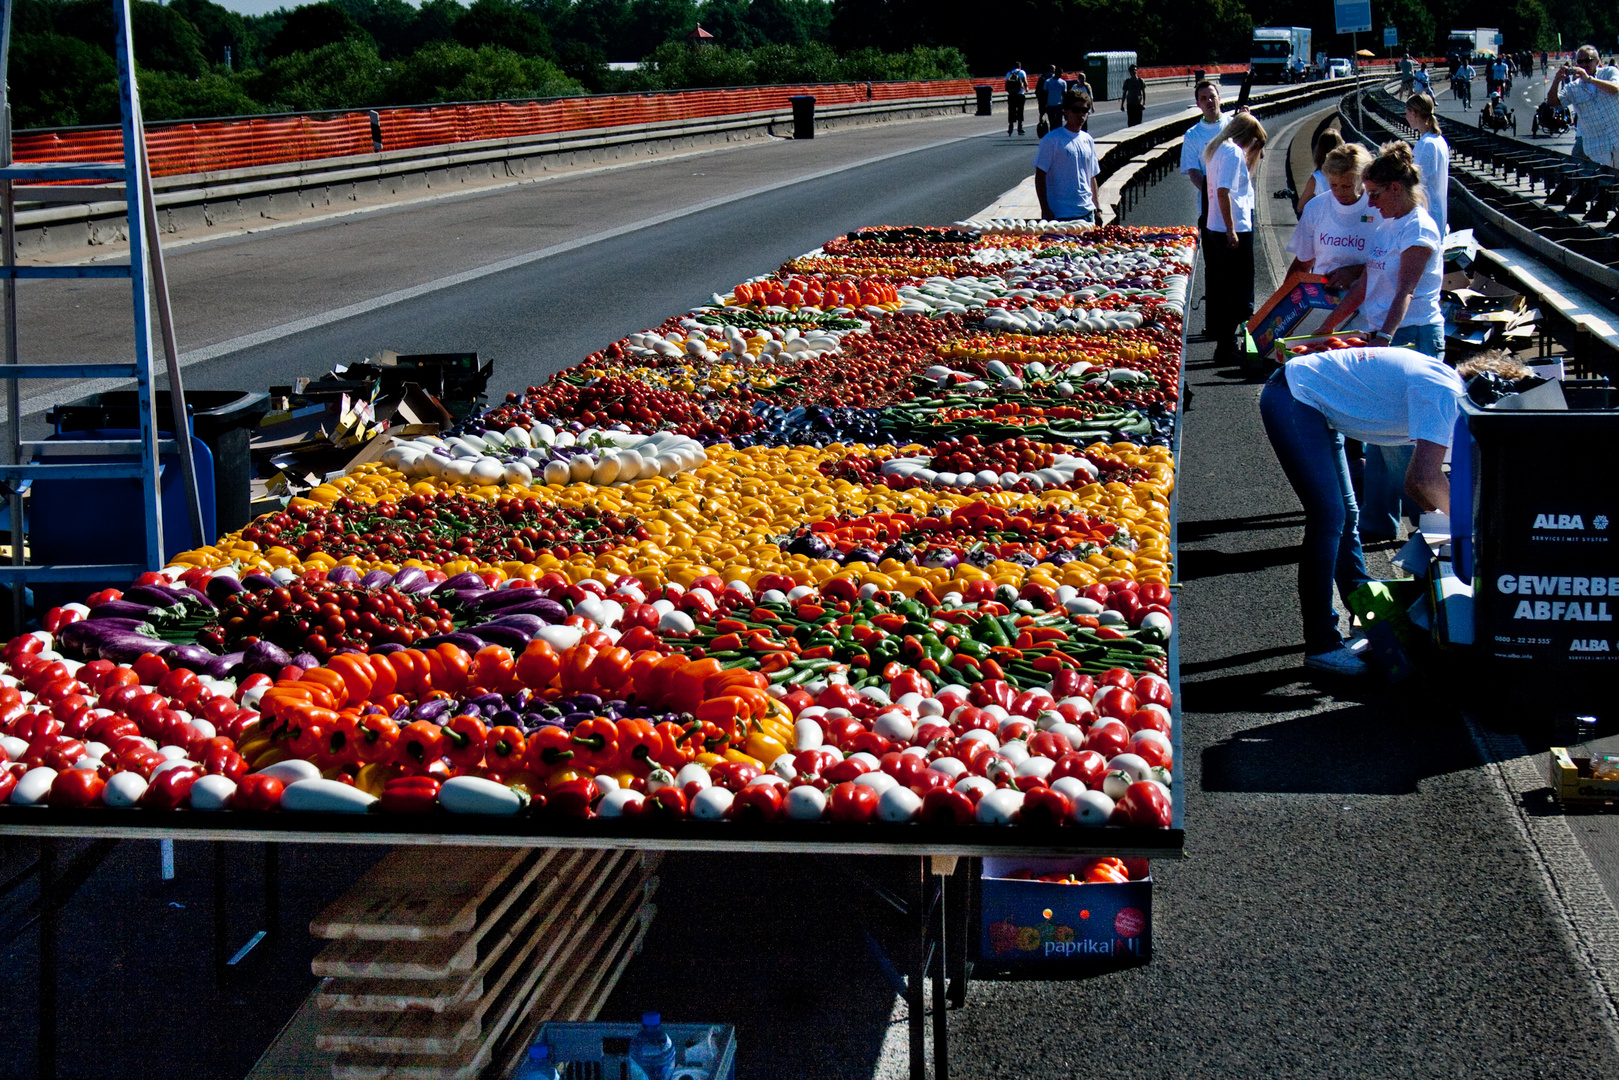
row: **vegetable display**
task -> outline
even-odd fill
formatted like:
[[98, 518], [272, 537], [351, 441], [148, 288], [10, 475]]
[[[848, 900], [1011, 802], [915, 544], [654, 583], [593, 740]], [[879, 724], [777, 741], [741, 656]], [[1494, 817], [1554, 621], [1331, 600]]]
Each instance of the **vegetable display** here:
[[[622, 819], [1017, 827], [1036, 830], [1163, 829], [1174, 824], [1173, 555], [1171, 544], [1182, 320], [1196, 234], [1186, 229], [879, 227], [858, 230], [657, 328], [635, 333], [439, 436], [409, 438], [289, 505], [132, 583], [44, 613], [40, 629], [0, 646], [0, 803], [252, 817], [306, 812], [520, 816], [545, 820]], [[1074, 880], [1114, 880], [1127, 872], [1105, 859]]]

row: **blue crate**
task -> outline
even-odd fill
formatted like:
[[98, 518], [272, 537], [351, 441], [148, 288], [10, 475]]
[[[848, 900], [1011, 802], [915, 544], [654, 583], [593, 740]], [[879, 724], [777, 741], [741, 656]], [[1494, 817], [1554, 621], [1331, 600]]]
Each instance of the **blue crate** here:
[[[627, 1053], [630, 1040], [643, 1029], [639, 1023], [544, 1023], [539, 1029], [532, 1045], [544, 1045], [562, 1080], [629, 1080], [631, 1075]], [[673, 1080], [733, 1080], [736, 1050], [734, 1025], [682, 1024], [663, 1023], [662, 1030], [669, 1035], [677, 1052]]]

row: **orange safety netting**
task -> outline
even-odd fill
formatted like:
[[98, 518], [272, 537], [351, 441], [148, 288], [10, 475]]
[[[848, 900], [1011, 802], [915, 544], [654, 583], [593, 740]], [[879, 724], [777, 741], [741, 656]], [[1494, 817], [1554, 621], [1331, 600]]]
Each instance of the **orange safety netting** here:
[[[533, 101], [436, 105], [378, 110], [384, 152], [442, 145], [517, 138], [554, 133], [787, 110], [794, 95], [812, 95], [819, 107], [913, 98], [970, 96], [974, 93], [974, 79], [905, 82], [816, 84], [685, 91], [669, 93], [603, 95]], [[153, 175], [205, 173], [373, 153], [374, 143], [369, 111], [357, 110], [343, 113], [150, 124], [147, 136]], [[114, 161], [122, 158], [121, 129], [113, 126], [52, 132], [18, 132], [14, 138], [15, 160], [34, 162]]]

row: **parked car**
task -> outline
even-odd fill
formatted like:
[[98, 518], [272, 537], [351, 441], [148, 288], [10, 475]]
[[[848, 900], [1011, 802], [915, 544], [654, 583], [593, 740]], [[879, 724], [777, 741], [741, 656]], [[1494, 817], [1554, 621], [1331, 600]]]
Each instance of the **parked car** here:
[[1351, 64], [1347, 58], [1331, 58], [1327, 61], [1326, 70], [1326, 78], [1330, 79], [1345, 78], [1349, 77], [1351, 73]]

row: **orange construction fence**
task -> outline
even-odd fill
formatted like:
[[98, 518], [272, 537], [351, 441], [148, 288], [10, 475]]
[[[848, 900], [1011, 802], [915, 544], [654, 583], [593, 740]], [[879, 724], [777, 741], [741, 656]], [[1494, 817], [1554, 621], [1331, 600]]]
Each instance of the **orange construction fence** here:
[[[378, 109], [383, 151], [525, 137], [551, 133], [786, 110], [793, 95], [813, 95], [820, 106], [916, 98], [970, 96], [981, 80], [781, 85], [658, 93], [602, 95], [541, 100], [418, 106]], [[367, 154], [375, 151], [369, 110], [336, 113], [154, 123], [146, 127], [153, 175], [193, 174]], [[13, 140], [15, 160], [35, 162], [106, 161], [122, 159], [121, 129], [110, 126], [16, 133]]]

